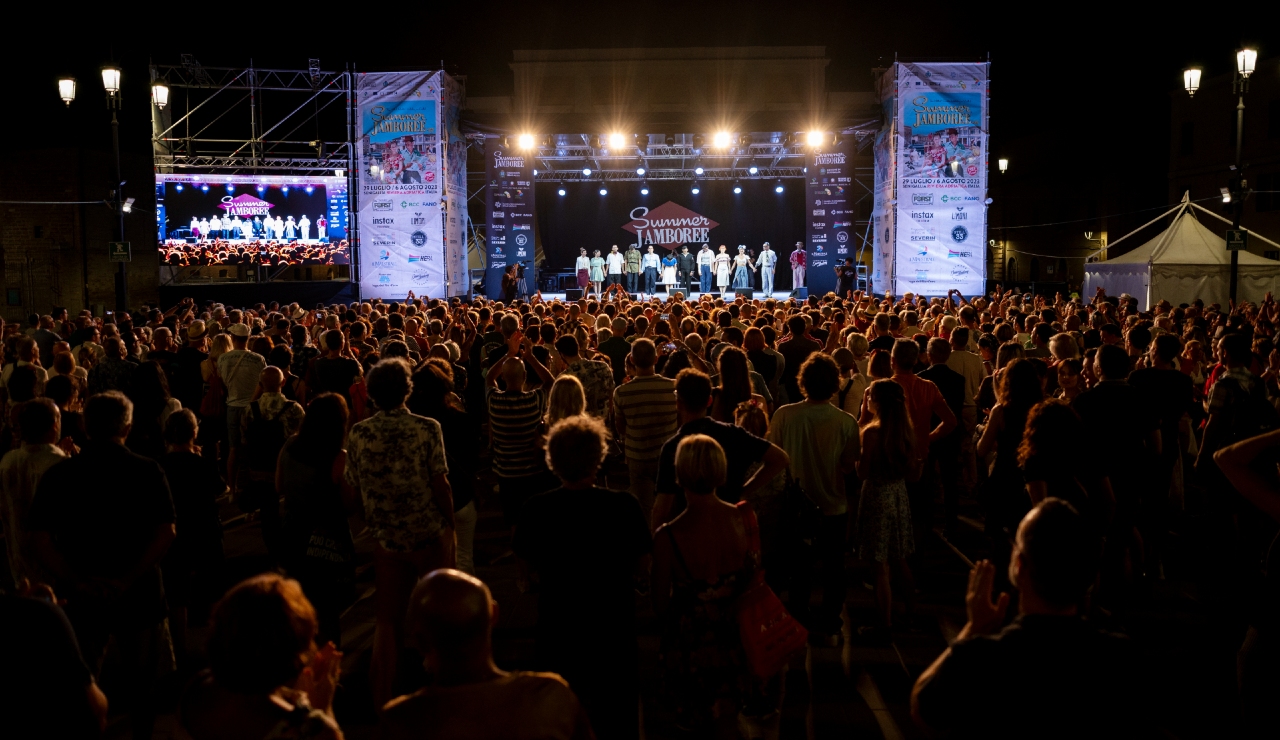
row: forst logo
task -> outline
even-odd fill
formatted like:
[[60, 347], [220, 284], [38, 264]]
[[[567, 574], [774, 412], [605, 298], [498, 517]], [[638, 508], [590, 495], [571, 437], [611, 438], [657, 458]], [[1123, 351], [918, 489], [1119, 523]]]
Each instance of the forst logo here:
[[391, 211], [393, 207], [391, 201], [375, 200], [372, 209], [373, 211], [382, 212]]
[[[932, 205], [934, 201], [932, 192], [923, 194], [919, 193], [912, 194], [912, 205]], [[945, 194], [942, 198], [945, 203], [946, 199]]]
[[420, 247], [424, 246], [427, 242], [427, 235], [421, 230], [413, 232], [411, 236], [411, 241], [415, 246]]

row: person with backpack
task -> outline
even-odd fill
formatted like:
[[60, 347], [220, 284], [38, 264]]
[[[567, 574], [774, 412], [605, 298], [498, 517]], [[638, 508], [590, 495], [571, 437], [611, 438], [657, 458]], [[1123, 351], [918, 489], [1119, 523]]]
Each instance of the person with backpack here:
[[236, 488], [236, 500], [241, 509], [246, 511], [261, 510], [263, 537], [268, 550], [274, 557], [280, 554], [281, 525], [278, 494], [275, 481], [278, 458], [285, 443], [300, 427], [305, 414], [301, 405], [286, 398], [281, 392], [283, 373], [278, 367], [268, 367], [261, 374], [258, 386], [259, 392], [241, 416], [238, 455], [238, 476]]

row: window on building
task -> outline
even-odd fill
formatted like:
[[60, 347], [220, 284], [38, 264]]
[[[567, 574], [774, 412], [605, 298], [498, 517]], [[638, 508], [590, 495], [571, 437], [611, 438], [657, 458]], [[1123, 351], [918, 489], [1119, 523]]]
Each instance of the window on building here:
[[1280, 173], [1274, 172], [1259, 175], [1253, 183], [1255, 211], [1259, 213], [1280, 210], [1280, 193], [1275, 192], [1280, 189]]
[[1194, 121], [1186, 121], [1181, 124], [1180, 147], [1180, 155], [1185, 156], [1189, 156], [1194, 154]]
[[1011, 283], [1016, 282], [1018, 279], [1017, 263], [1016, 258], [1008, 258], [1005, 280]]

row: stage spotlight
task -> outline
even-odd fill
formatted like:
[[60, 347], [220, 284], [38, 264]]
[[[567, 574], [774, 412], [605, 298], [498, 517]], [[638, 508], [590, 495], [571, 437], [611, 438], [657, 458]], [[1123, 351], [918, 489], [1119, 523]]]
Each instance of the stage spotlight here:
[[599, 136], [593, 135], [588, 138], [588, 147], [594, 150], [600, 149], [600, 140]]
[[305, 190], [308, 194], [312, 193], [314, 189], [312, 185], [306, 185]]
[[749, 149], [753, 142], [753, 137], [749, 133], [744, 133], [739, 136], [738, 142], [741, 149]]
[[807, 142], [810, 147], [817, 147], [822, 145], [825, 140], [825, 133], [820, 131], [810, 131], [807, 135]]
[[203, 192], [207, 192], [208, 190], [208, 186], [207, 184], [205, 185], [201, 185], [201, 189]]
[[692, 138], [692, 146], [697, 149], [699, 149], [703, 147], [705, 143], [705, 137], [701, 134], [695, 134]]
[[697, 163], [694, 169], [694, 173], [699, 176], [703, 175], [705, 171], [701, 164]]
[[265, 191], [266, 187], [265, 186], [261, 184], [257, 186], [257, 191], [261, 193]]
[[177, 185], [176, 183], [176, 191], [181, 192], [182, 192], [184, 188], [182, 184], [178, 183]]
[[499, 138], [499, 142], [500, 146], [504, 149], [510, 149], [510, 137], [505, 135]]
[[740, 194], [742, 191], [742, 187], [739, 181], [735, 181], [733, 187], [733, 194]]
[[774, 186], [775, 193], [784, 193], [784, 188], [783, 183], [779, 179]]
[[701, 185], [699, 182], [695, 181], [691, 189], [692, 194], [696, 195], [700, 193], [701, 189]]
[[533, 135], [528, 133], [518, 135], [518, 145], [521, 150], [528, 150], [534, 148], [535, 144], [535, 139]]
[[649, 188], [646, 181], [641, 183], [640, 193], [643, 195], [649, 195]]
[[562, 197], [566, 195], [566, 191], [563, 187], [558, 189], [558, 195]]
[[599, 190], [599, 195], [604, 196], [605, 196], [609, 193], [608, 192], [607, 188], [603, 187], [602, 186]]
[[649, 144], [649, 136], [646, 134], [634, 134], [635, 147], [643, 151], [648, 149]]
[[532, 170], [532, 175], [535, 177], [537, 177], [538, 173], [538, 171], [536, 168]]
[[136, 199], [134, 198], [129, 198], [121, 205], [121, 209], [123, 213], [131, 213]]
[[753, 176], [758, 174], [759, 169], [757, 164], [753, 159], [747, 169], [748, 173]]
[[731, 136], [729, 132], [720, 131], [722, 132], [716, 132], [713, 137], [713, 143], [716, 148], [727, 148], [731, 142]]
[[592, 170], [588, 167], [584, 167], [582, 171], [582, 175], [585, 177], [590, 177], [592, 173]]
[[664, 140], [665, 145], [669, 147], [674, 145], [676, 140], [674, 134], [666, 134]]
[[609, 142], [610, 148], [617, 149], [622, 149], [625, 145], [625, 137], [620, 133], [614, 133], [609, 135]]
[[288, 194], [289, 190], [289, 186], [285, 185], [283, 186], [282, 187], [282, 193], [286, 195]]
[[642, 176], [646, 174], [646, 169], [642, 164], [636, 168], [636, 173], [638, 176]]
[[235, 186], [231, 183], [226, 183], [225, 187], [228, 193], [230, 193], [234, 192]]

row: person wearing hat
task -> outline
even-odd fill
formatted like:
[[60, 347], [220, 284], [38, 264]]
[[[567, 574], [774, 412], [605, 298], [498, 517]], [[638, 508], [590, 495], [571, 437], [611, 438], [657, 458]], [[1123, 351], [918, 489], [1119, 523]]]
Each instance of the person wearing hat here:
[[774, 289], [774, 281], [775, 269], [777, 261], [777, 254], [772, 250], [769, 242], [763, 242], [762, 249], [756, 260], [756, 266], [759, 267], [762, 279], [762, 288], [766, 298], [772, 297]]
[[182, 403], [183, 407], [198, 412], [204, 392], [201, 370], [201, 363], [209, 357], [205, 350], [207, 341], [208, 330], [204, 320], [196, 319], [188, 326], [183, 334], [186, 342], [176, 351], [170, 371], [171, 393]]
[[242, 443], [241, 420], [254, 397], [262, 371], [266, 368], [265, 357], [248, 350], [247, 346], [251, 331], [248, 325], [238, 322], [228, 326], [228, 332], [231, 336], [232, 349], [218, 357], [217, 368], [218, 375], [226, 389], [227, 424], [230, 453], [228, 457], [228, 481], [234, 488], [236, 477], [236, 454]]
[[793, 290], [800, 288], [805, 286], [805, 273], [807, 257], [807, 253], [804, 248], [803, 243], [798, 241], [795, 245], [795, 249], [790, 256], [790, 262], [792, 270], [793, 284]]

